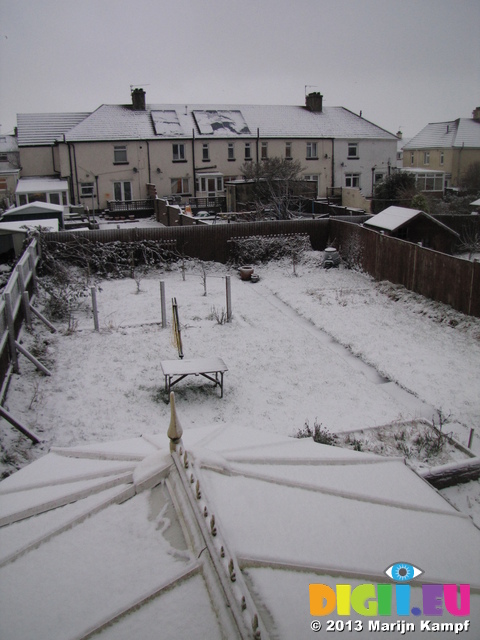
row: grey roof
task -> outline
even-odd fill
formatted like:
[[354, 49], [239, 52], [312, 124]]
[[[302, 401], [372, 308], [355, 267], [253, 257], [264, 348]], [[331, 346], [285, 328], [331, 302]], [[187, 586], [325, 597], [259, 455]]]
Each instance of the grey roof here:
[[430, 123], [404, 146], [404, 150], [417, 149], [442, 148], [480, 148], [480, 122], [472, 119], [464, 118], [456, 119], [458, 120], [436, 123]]
[[63, 139], [63, 134], [69, 131], [88, 116], [89, 112], [76, 113], [41, 113], [17, 114], [18, 146], [45, 145], [52, 145], [56, 140]]
[[430, 215], [423, 211], [397, 206], [391, 206], [364, 222], [364, 226], [371, 227], [388, 231], [395, 231], [418, 217], [425, 217], [455, 235], [459, 236], [459, 234]]
[[194, 130], [196, 138], [228, 137], [256, 137], [258, 129], [262, 138], [301, 138], [374, 139], [397, 140], [396, 136], [342, 107], [327, 107], [321, 112], [311, 112], [304, 107], [297, 106], [249, 105], [210, 105], [198, 104], [186, 106], [180, 104], [168, 105], [148, 105], [146, 111], [135, 111], [130, 106], [114, 105], [103, 105], [71, 129], [66, 135], [66, 141], [125, 140], [169, 138], [191, 138]]
[[7, 135], [0, 135], [0, 152], [5, 153], [18, 151], [18, 147], [17, 142], [15, 136]]

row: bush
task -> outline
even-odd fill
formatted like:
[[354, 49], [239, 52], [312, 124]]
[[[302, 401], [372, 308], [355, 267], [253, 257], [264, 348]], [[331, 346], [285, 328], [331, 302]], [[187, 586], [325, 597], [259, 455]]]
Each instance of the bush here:
[[234, 264], [253, 264], [275, 260], [287, 257], [297, 261], [304, 252], [312, 249], [310, 239], [307, 234], [291, 234], [293, 235], [261, 236], [249, 236], [242, 238], [233, 238], [231, 241], [231, 257]]
[[314, 425], [314, 430], [311, 429], [308, 420], [306, 420], [303, 429], [298, 430], [295, 435], [296, 438], [307, 438], [312, 437], [314, 441], [321, 444], [330, 445], [334, 446], [337, 441], [337, 435], [330, 432], [315, 420]]

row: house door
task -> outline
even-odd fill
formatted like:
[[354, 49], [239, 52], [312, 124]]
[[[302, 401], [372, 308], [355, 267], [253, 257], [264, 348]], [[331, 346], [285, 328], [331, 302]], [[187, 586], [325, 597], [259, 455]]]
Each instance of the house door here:
[[216, 195], [216, 178], [207, 178], [207, 196], [210, 197], [215, 197]]
[[127, 181], [123, 181], [121, 182], [114, 182], [114, 197], [116, 201], [121, 201], [132, 200], [132, 192], [131, 183]]

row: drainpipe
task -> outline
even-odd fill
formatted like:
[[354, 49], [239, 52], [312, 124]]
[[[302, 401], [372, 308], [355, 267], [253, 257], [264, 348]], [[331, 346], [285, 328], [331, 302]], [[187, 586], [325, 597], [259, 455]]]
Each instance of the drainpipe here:
[[55, 159], [54, 150], [54, 146], [51, 147], [52, 159], [52, 164], [53, 172], [59, 174], [60, 174], [60, 171], [56, 170], [55, 167]]
[[147, 139], [146, 141], [147, 148], [147, 152], [148, 172], [148, 181], [151, 185], [151, 169], [150, 152], [149, 143]]
[[196, 174], [195, 153], [195, 131], [196, 130], [192, 129], [192, 152], [193, 174], [193, 189], [194, 197], [197, 197], [196, 178]]
[[98, 176], [95, 176], [96, 189], [97, 203], [97, 209], [100, 210], [99, 197], [98, 179]]
[[72, 144], [73, 152], [74, 165], [75, 175], [75, 182], [77, 194], [77, 199], [78, 203], [80, 203], [79, 190], [78, 175], [76, 157], [76, 150], [74, 144]]
[[335, 187], [335, 149], [334, 145], [336, 139], [332, 138], [332, 157], [331, 161], [332, 171], [331, 182], [332, 192]]
[[256, 148], [256, 162], [258, 166], [259, 160], [259, 136], [260, 138], [259, 128], [257, 128]]
[[[75, 201], [75, 197], [73, 181], [73, 169], [72, 164], [71, 147], [71, 143], [67, 143], [68, 150], [69, 164], [70, 173], [69, 178], [69, 183], [70, 199], [72, 203], [72, 204], [76, 204]], [[65, 136], [64, 134], [64, 138], [65, 140]]]

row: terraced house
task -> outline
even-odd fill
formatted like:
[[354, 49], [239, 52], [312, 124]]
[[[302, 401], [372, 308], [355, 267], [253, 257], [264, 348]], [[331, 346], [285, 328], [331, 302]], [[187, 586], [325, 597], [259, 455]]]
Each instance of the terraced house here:
[[241, 167], [246, 162], [255, 162], [272, 156], [301, 161], [303, 178], [316, 181], [318, 196], [325, 197], [330, 188], [341, 187], [357, 188], [368, 198], [375, 183], [387, 175], [395, 164], [397, 141], [396, 136], [343, 107], [323, 107], [323, 95], [316, 93], [307, 94], [304, 106], [214, 105], [147, 104], [144, 89], [133, 89], [131, 105], [103, 105], [91, 113], [53, 114], [19, 114], [17, 118], [18, 142], [22, 168], [21, 178], [42, 177], [68, 181], [70, 203], [91, 206], [96, 209], [108, 208], [108, 201], [125, 201], [145, 198], [154, 191], [160, 196], [176, 196], [185, 203], [190, 197], [212, 197], [225, 195], [225, 185], [229, 180], [241, 178]]

